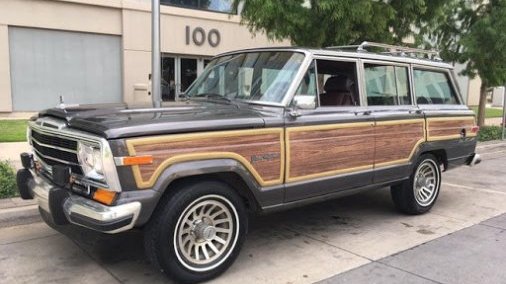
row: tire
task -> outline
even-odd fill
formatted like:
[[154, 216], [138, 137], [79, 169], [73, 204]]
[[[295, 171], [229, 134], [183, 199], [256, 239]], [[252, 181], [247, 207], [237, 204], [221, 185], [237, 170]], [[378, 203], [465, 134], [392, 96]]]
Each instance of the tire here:
[[438, 197], [441, 185], [441, 170], [437, 158], [431, 154], [425, 154], [420, 156], [415, 164], [413, 171], [409, 179], [402, 183], [391, 187], [391, 193], [392, 199], [398, 211], [408, 214], [416, 215], [428, 212], [434, 205]]
[[185, 184], [177, 188], [172, 188], [176, 193], [164, 196], [145, 229], [144, 241], [147, 255], [152, 263], [171, 278], [184, 283], [193, 283], [209, 280], [223, 273], [234, 261], [238, 255], [246, 236], [248, 227], [248, 215], [243, 200], [226, 184], [216, 181], [204, 181]]

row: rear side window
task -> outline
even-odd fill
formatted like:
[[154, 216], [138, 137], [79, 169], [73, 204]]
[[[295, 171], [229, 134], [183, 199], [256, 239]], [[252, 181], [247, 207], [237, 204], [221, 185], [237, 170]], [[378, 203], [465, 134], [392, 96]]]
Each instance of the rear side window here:
[[448, 74], [445, 72], [426, 70], [414, 69], [414, 84], [417, 104], [459, 104], [456, 93], [451, 84]]
[[364, 64], [367, 100], [369, 105], [411, 105], [411, 98], [409, 90], [408, 75], [408, 67], [386, 65], [368, 64]]

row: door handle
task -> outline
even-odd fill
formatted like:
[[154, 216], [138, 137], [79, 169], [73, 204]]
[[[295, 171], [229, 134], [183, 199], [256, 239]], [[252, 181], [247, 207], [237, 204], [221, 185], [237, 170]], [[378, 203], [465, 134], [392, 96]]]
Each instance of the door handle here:
[[368, 111], [364, 111], [363, 114], [364, 115], [371, 115], [372, 112], [369, 110]]

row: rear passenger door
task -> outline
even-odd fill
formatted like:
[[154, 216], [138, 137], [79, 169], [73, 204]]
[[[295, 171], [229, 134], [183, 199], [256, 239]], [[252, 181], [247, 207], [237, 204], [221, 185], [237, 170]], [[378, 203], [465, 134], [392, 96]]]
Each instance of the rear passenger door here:
[[286, 171], [285, 175], [286, 187], [285, 202], [298, 200], [371, 184], [373, 176], [374, 138], [374, 120], [361, 103], [359, 93], [358, 60], [346, 58], [347, 59], [319, 57], [315, 60], [302, 81], [295, 95], [294, 100], [303, 100], [310, 103], [313, 107], [302, 109], [295, 109], [293, 113], [287, 113], [285, 122], [286, 156]]
[[410, 174], [410, 164], [419, 145], [425, 141], [425, 134], [423, 113], [417, 108], [414, 102], [409, 65], [397, 63], [364, 60], [362, 65], [363, 71], [363, 95], [372, 116], [375, 120], [375, 128], [374, 183], [388, 182], [404, 178]]

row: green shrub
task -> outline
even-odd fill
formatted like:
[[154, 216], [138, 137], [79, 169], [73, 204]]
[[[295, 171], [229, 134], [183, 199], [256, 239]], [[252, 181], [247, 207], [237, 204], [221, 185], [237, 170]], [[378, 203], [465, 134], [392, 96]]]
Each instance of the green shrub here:
[[483, 141], [500, 140], [502, 137], [502, 128], [499, 126], [482, 126], [479, 131], [478, 138], [479, 141]]
[[17, 191], [16, 178], [14, 170], [10, 163], [7, 161], [0, 161], [0, 198], [6, 198], [13, 197], [17, 195]]

